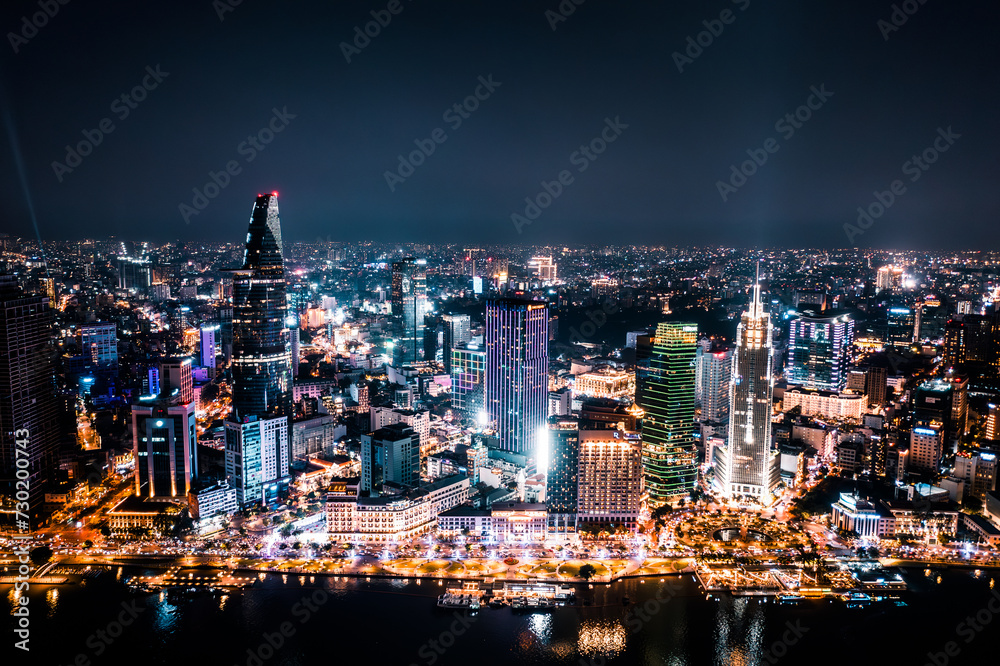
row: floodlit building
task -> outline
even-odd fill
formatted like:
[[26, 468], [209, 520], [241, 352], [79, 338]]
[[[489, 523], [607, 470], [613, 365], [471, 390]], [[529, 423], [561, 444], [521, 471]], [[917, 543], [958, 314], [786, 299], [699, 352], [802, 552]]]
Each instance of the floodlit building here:
[[610, 430], [579, 430], [577, 524], [598, 525], [604, 527], [630, 527], [634, 525], [639, 513], [640, 499], [643, 492], [643, 473], [642, 442], [638, 433]]
[[771, 405], [774, 387], [772, 373], [772, 327], [769, 314], [761, 300], [759, 281], [754, 287], [749, 310], [744, 313], [737, 330], [737, 344], [734, 354], [730, 393], [730, 411], [729, 434], [726, 446], [715, 449], [715, 483], [717, 490], [722, 497], [751, 496], [766, 506], [771, 504], [780, 479], [780, 462], [778, 452], [771, 449]]

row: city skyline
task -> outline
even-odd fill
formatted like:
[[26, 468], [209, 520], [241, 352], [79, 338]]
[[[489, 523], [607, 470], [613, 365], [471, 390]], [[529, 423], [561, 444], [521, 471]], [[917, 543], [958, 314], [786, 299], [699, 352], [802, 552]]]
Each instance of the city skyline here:
[[[338, 651], [391, 664], [761, 664], [765, 663], [992, 664], [997, 652], [987, 627], [1000, 610], [1000, 195], [991, 187], [1000, 141], [993, 111], [1000, 105], [1000, 4], [927, 0], [631, 3], [575, 0], [487, 3], [399, 0], [278, 0], [130, 1], [10, 0], [0, 4], [0, 621], [18, 663], [306, 664]], [[383, 617], [408, 618], [366, 640]], [[878, 631], [844, 642], [875, 619]]]

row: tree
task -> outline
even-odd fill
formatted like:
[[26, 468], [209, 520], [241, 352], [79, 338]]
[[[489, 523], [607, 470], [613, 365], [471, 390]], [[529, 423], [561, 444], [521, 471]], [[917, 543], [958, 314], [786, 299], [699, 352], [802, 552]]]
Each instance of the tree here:
[[32, 562], [37, 566], [43, 565], [51, 559], [53, 552], [50, 547], [44, 545], [35, 548], [30, 551], [29, 556]]
[[592, 565], [588, 563], [580, 567], [579, 574], [585, 581], [589, 581], [596, 573], [596, 568]]

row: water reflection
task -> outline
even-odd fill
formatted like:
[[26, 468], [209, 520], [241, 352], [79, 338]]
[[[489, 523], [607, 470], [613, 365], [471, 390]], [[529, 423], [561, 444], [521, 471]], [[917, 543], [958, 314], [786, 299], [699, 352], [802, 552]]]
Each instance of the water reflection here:
[[584, 657], [616, 657], [624, 651], [628, 635], [626, 629], [619, 622], [605, 621], [595, 621], [587, 620], [580, 625], [577, 647], [578, 652]]
[[747, 666], [757, 663], [757, 658], [762, 652], [766, 623], [763, 603], [757, 600], [749, 600], [744, 597], [733, 598], [723, 597], [716, 602], [715, 643], [716, 663], [732, 664], [736, 666]]
[[46, 599], [47, 617], [53, 617], [58, 607], [59, 593], [58, 589], [54, 587], [47, 590], [45, 597]]

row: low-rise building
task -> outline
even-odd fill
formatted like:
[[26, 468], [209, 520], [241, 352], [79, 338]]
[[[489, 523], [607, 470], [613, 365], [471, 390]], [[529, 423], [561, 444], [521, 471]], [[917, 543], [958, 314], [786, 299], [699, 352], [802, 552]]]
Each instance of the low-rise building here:
[[189, 512], [193, 520], [197, 521], [209, 519], [217, 515], [230, 515], [239, 509], [239, 504], [235, 488], [230, 487], [227, 481], [224, 480], [216, 484], [198, 489], [191, 490], [188, 494], [188, 502]]
[[405, 494], [376, 497], [361, 497], [359, 491], [359, 485], [347, 483], [339, 485], [328, 494], [326, 508], [327, 530], [330, 540], [355, 543], [399, 543], [428, 532], [436, 527], [438, 514], [468, 500], [470, 491], [469, 478], [463, 475], [454, 475], [413, 490]]
[[803, 416], [808, 416], [855, 421], [860, 422], [863, 410], [868, 406], [863, 394], [847, 392], [842, 393], [801, 387], [796, 387], [785, 391], [783, 401], [783, 410], [787, 411], [795, 407], [800, 407]]
[[129, 496], [120, 502], [107, 513], [109, 520], [109, 528], [113, 536], [123, 536], [136, 537], [146, 535], [154, 536], [168, 532], [173, 529], [181, 515], [181, 508], [173, 503], [159, 501], [155, 502], [145, 501], [140, 496]]
[[1000, 528], [980, 516], [962, 513], [962, 519], [963, 527], [966, 531], [976, 535], [981, 542], [995, 548], [1000, 547]]

